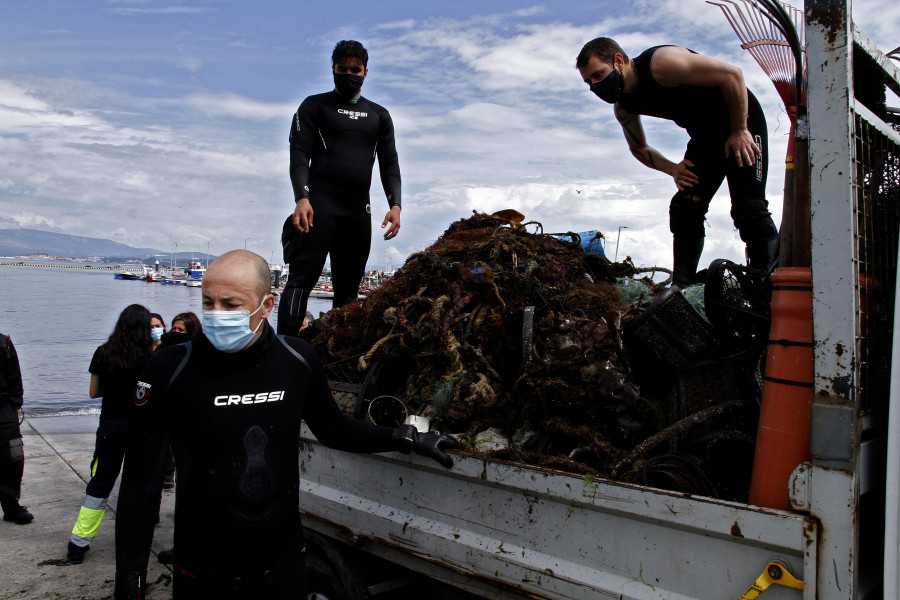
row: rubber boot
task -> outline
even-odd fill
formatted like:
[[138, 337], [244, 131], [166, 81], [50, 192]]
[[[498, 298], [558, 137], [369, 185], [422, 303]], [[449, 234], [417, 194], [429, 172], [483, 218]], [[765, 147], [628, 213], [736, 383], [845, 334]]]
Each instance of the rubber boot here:
[[747, 254], [748, 264], [751, 268], [769, 271], [774, 267], [778, 256], [779, 238], [776, 237], [764, 240], [757, 240], [747, 243]]
[[676, 236], [673, 241], [673, 285], [680, 288], [684, 288], [696, 283], [696, 278], [697, 268], [704, 245], [704, 238], [688, 238]]

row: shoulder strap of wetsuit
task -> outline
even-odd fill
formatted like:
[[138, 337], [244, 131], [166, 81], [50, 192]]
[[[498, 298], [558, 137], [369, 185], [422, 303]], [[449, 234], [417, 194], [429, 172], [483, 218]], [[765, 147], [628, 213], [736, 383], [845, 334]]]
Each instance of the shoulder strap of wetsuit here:
[[296, 357], [304, 366], [312, 374], [312, 370], [308, 362], [299, 352], [289, 345], [285, 339], [285, 335], [276, 335], [276, 337], [292, 355]]
[[167, 385], [167, 390], [169, 389], [176, 378], [180, 374], [190, 358], [192, 351], [192, 341], [190, 341], [185, 343], [186, 351], [182, 359], [173, 373]]

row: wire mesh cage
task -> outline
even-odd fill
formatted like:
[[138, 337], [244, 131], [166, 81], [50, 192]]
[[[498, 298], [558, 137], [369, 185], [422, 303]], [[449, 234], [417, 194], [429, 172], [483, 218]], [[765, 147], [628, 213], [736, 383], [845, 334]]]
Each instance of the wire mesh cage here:
[[854, 198], [856, 206], [857, 296], [857, 336], [860, 410], [864, 412], [883, 409], [887, 400], [890, 381], [890, 366], [898, 244], [898, 228], [900, 224], [900, 146], [884, 126], [879, 127], [857, 113], [854, 117], [853, 143], [854, 153]]

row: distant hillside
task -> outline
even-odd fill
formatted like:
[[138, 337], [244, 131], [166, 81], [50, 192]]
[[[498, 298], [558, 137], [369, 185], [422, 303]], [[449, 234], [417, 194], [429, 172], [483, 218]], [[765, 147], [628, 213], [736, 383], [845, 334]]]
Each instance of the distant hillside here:
[[[31, 229], [0, 229], [0, 256], [18, 256], [42, 254], [68, 258], [89, 258], [94, 257], [113, 258], [118, 260], [135, 259], [143, 260], [169, 257], [170, 253], [150, 248], [135, 248], [111, 240], [63, 234]], [[205, 253], [192, 253], [195, 258], [205, 260]], [[179, 252], [178, 256], [183, 258], [192, 256], [185, 252]]]

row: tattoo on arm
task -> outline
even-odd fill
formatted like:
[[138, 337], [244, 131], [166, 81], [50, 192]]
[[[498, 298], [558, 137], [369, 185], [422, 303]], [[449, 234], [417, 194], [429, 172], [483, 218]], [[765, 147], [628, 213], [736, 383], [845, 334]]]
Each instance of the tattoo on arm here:
[[643, 145], [639, 137], [631, 127], [633, 121], [629, 114], [619, 109], [617, 105], [614, 105], [614, 114], [617, 120], [623, 128], [630, 151], [637, 160], [649, 167], [655, 168], [652, 150], [649, 149], [645, 152], [640, 149]]
[[634, 157], [642, 163], [651, 168], [655, 168], [655, 164], [652, 151], [643, 152], [640, 150], [632, 147], [630, 150]]
[[628, 143], [630, 147], [635, 147], [640, 145], [637, 137], [633, 131], [628, 127], [623, 125], [623, 131], [625, 132]]

